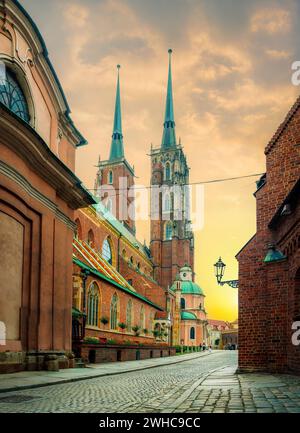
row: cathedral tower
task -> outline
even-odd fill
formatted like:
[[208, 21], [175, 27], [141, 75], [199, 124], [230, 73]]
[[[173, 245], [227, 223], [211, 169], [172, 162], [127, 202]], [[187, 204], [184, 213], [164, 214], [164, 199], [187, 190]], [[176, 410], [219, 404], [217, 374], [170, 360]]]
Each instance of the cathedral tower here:
[[150, 248], [154, 263], [154, 278], [165, 288], [170, 287], [182, 267], [187, 263], [193, 270], [194, 264], [194, 236], [191, 228], [189, 194], [188, 188], [189, 180], [189, 169], [181, 143], [176, 141], [172, 84], [171, 55], [173, 50], [169, 50], [169, 65], [166, 104], [162, 141], [160, 148], [151, 150], [151, 239]]
[[[101, 161], [99, 156], [98, 169], [95, 182], [95, 188], [96, 194], [103, 202], [108, 209], [118, 220], [122, 221], [127, 228], [135, 235], [135, 223], [134, 200], [133, 192], [134, 182], [134, 170], [128, 162], [125, 157], [123, 141], [121, 108], [120, 83], [120, 77], [119, 75], [120, 65], [117, 65], [118, 74], [117, 75], [117, 84], [115, 106], [113, 129], [109, 159], [105, 161]], [[132, 194], [128, 193], [132, 188]]]

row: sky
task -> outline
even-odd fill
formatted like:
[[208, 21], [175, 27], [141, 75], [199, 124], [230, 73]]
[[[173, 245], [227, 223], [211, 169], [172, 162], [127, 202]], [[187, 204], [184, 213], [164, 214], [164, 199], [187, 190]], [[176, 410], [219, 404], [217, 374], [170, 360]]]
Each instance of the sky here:
[[[120, 75], [124, 141], [126, 158], [135, 167], [136, 183], [148, 185], [150, 181], [150, 161], [148, 155], [151, 145], [158, 148], [161, 142], [167, 79], [168, 49], [172, 47], [173, 92], [177, 139], [181, 138], [190, 168], [190, 181], [195, 182], [261, 173], [265, 171], [264, 149], [299, 93], [299, 88], [291, 84], [291, 64], [300, 59], [300, 0], [34, 0], [20, 0], [37, 24], [45, 40], [51, 59], [67, 97], [76, 126], [87, 139], [90, 144], [77, 150], [76, 173], [88, 188], [93, 188], [99, 154], [102, 160], [108, 159], [112, 131], [116, 80], [116, 65], [121, 64]], [[195, 232], [195, 263], [196, 281], [204, 290], [209, 318], [234, 321], [238, 314], [238, 291], [227, 286], [217, 286], [212, 267], [220, 255], [226, 264], [225, 279], [238, 279], [238, 265], [235, 255], [255, 232], [255, 177], [212, 184], [204, 186], [204, 227]], [[149, 241], [149, 222], [138, 222], [137, 238]]]

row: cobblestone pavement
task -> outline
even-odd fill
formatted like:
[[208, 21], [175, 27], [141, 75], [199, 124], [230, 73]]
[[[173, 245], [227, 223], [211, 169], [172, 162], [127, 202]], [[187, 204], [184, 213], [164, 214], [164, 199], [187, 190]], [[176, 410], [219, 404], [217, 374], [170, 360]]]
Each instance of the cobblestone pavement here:
[[224, 351], [201, 358], [195, 359], [170, 366], [163, 366], [151, 369], [57, 385], [0, 394], [0, 412], [94, 412], [98, 413], [127, 412], [254, 412], [300, 412], [300, 378], [286, 375], [275, 376], [262, 374], [250, 375], [235, 375], [237, 364], [237, 352]]

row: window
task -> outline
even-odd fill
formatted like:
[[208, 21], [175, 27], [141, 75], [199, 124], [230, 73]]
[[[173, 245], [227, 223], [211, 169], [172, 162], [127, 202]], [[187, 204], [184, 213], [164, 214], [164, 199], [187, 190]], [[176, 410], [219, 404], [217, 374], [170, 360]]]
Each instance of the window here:
[[108, 184], [112, 184], [113, 182], [113, 173], [111, 169], [108, 173]]
[[90, 229], [88, 233], [88, 242], [87, 242], [90, 247], [93, 248], [94, 246], [94, 234], [92, 229]]
[[82, 237], [82, 230], [80, 220], [77, 218], [75, 221], [76, 226], [75, 233], [75, 237], [76, 239], [80, 239], [81, 241]]
[[8, 69], [4, 69], [0, 71], [0, 101], [11, 111], [26, 122], [29, 123], [30, 117], [27, 103], [23, 92], [17, 81], [16, 77], [14, 73]]
[[172, 238], [172, 224], [171, 222], [167, 222], [165, 226], [165, 240], [171, 240]]
[[112, 252], [109, 240], [106, 238], [103, 243], [102, 248], [102, 256], [108, 263], [112, 264]]
[[106, 204], [105, 206], [107, 210], [111, 213], [112, 213], [112, 201], [111, 199], [107, 199]]
[[194, 340], [195, 338], [195, 329], [196, 328], [192, 327], [190, 329], [190, 339]]
[[186, 303], [184, 298], [182, 298], [181, 297], [180, 302], [181, 309], [185, 309], [186, 307]]
[[130, 299], [127, 304], [126, 317], [127, 332], [131, 332], [132, 328], [132, 302]]
[[126, 256], [126, 251], [124, 248], [122, 251], [122, 256], [125, 260]]
[[141, 306], [140, 315], [140, 326], [141, 330], [145, 329], [145, 315], [144, 306]]
[[118, 319], [118, 298], [116, 294], [114, 294], [112, 298], [110, 310], [110, 328], [114, 330], [117, 329]]
[[165, 180], [171, 180], [171, 167], [170, 162], [167, 162], [165, 166]]
[[168, 193], [166, 194], [165, 195], [163, 201], [163, 212], [170, 212], [171, 208], [171, 203], [170, 194]]
[[96, 283], [92, 283], [89, 288], [88, 293], [88, 297], [87, 304], [88, 308], [87, 315], [87, 324], [93, 326], [98, 326], [99, 308], [100, 296], [99, 289]]

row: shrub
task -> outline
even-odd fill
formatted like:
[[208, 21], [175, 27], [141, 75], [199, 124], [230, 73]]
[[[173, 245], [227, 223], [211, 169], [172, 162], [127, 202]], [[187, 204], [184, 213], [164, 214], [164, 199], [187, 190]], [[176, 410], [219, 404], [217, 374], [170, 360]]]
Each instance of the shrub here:
[[148, 334], [148, 330], [149, 329], [145, 328], [144, 327], [143, 332], [146, 336]]
[[137, 337], [140, 333], [140, 327], [136, 325], [133, 327], [132, 328], [132, 329], [134, 332]]
[[100, 318], [100, 322], [104, 325], [106, 325], [109, 321], [107, 317], [104, 316]]
[[127, 327], [126, 323], [122, 322], [118, 323], [119, 328], [123, 330], [127, 328]]
[[108, 339], [107, 342], [107, 344], [113, 345], [117, 343], [118, 342], [114, 339]]
[[86, 338], [85, 336], [83, 341], [86, 343], [91, 344], [99, 344], [99, 340], [98, 337], [87, 336]]

